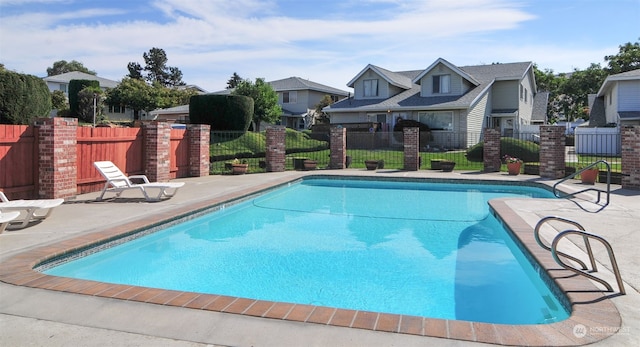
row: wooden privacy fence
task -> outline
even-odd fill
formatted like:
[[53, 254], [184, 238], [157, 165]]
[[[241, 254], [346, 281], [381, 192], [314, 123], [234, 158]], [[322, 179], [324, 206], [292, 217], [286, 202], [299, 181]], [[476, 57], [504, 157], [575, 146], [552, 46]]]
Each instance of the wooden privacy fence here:
[[[94, 161], [111, 160], [128, 175], [141, 174], [149, 175], [151, 180], [163, 180], [193, 176], [204, 176], [209, 174], [208, 146], [209, 142], [209, 127], [204, 125], [191, 125], [186, 129], [171, 129], [167, 123], [156, 123], [146, 124], [139, 128], [107, 128], [77, 127], [77, 120], [54, 118], [39, 121], [33, 126], [15, 125], [0, 125], [0, 190], [5, 192], [10, 199], [22, 199], [65, 197], [70, 197], [70, 193], [62, 193], [65, 189], [64, 185], [70, 185], [73, 195], [101, 190], [105, 181], [93, 166]], [[45, 137], [39, 133], [48, 126]], [[66, 131], [55, 131], [62, 127]]]

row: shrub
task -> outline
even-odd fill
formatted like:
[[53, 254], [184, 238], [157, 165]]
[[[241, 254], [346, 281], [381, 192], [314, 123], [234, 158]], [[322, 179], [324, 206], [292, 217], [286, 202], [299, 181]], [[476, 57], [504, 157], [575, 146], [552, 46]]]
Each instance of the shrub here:
[[47, 117], [51, 109], [51, 96], [46, 84], [42, 79], [32, 75], [21, 74], [14, 72], [0, 69], [0, 123], [7, 124], [29, 124], [33, 118]]
[[[539, 145], [533, 142], [529, 141], [520, 140], [512, 138], [501, 138], [500, 143], [500, 157], [507, 155], [518, 158], [526, 162], [539, 162]], [[476, 162], [482, 162], [483, 158], [484, 142], [481, 142], [467, 149], [466, 156], [469, 161]]]
[[190, 98], [189, 107], [189, 116], [191, 124], [209, 124], [212, 131], [247, 131], [251, 122], [253, 115], [254, 103], [252, 98], [240, 95], [195, 95]]
[[99, 81], [93, 80], [70, 80], [68, 88], [69, 103], [70, 115], [77, 118], [79, 117], [78, 113], [79, 105], [79, 94], [84, 88], [91, 87], [100, 88]]

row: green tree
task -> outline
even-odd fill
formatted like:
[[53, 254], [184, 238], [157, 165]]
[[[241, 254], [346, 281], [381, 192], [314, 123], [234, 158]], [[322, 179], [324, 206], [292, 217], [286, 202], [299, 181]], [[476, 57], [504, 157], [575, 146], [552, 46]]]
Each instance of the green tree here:
[[254, 113], [253, 115], [254, 131], [259, 131], [261, 122], [274, 123], [279, 120], [282, 113], [282, 109], [278, 104], [278, 96], [271, 86], [261, 78], [257, 78], [254, 84], [249, 80], [242, 81], [231, 94], [251, 97], [254, 101]]
[[638, 42], [633, 43], [629, 42], [619, 46], [619, 50], [618, 54], [605, 56], [604, 58], [608, 63], [608, 68], [605, 68], [609, 74], [614, 74], [640, 69], [640, 43]]
[[[103, 110], [104, 108], [104, 92], [98, 87], [90, 86], [81, 90], [78, 94], [78, 107], [77, 112], [78, 118], [86, 122], [91, 123], [95, 122], [100, 123], [104, 118]], [[95, 119], [93, 118], [95, 113]]]
[[608, 74], [601, 68], [600, 64], [592, 63], [590, 67], [584, 70], [575, 69], [560, 87], [560, 93], [567, 96], [566, 101], [563, 105], [564, 111], [568, 121], [572, 121], [576, 119], [581, 118], [588, 120], [588, 94], [596, 94]]
[[240, 83], [244, 80], [235, 72], [234, 72], [230, 79], [227, 81], [227, 85], [226, 89], [233, 89], [237, 87], [239, 83]]
[[[143, 53], [143, 58], [145, 62], [144, 69], [138, 62], [130, 62], [127, 67], [129, 71], [128, 77], [138, 79], [142, 79], [143, 78], [150, 83], [158, 83], [163, 86], [175, 86], [186, 85], [182, 80], [183, 74], [179, 68], [167, 66], [168, 59], [166, 53], [163, 49], [154, 47], [147, 52]], [[143, 71], [146, 71], [146, 76], [143, 76]]]
[[324, 108], [332, 104], [333, 100], [330, 95], [325, 95], [318, 104], [315, 105], [315, 116], [318, 123], [325, 124], [329, 124], [330, 122], [329, 115], [323, 111]]
[[10, 71], [4, 69], [0, 69], [0, 123], [5, 124], [29, 124], [32, 119], [42, 117], [48, 116], [51, 109], [51, 95], [46, 84], [41, 78], [31, 75], [22, 74]]
[[144, 111], [148, 112], [160, 108], [165, 108], [188, 104], [190, 97], [196, 93], [191, 90], [183, 90], [175, 88], [168, 88], [158, 83], [151, 85], [140, 79], [128, 78], [124, 78], [116, 88], [109, 90], [106, 100], [108, 105], [119, 105], [128, 107], [134, 110], [134, 119], [139, 119], [140, 111]]
[[52, 92], [51, 93], [51, 98], [52, 108], [55, 109], [60, 110], [68, 108], [67, 98], [66, 97], [64, 92], [60, 90], [56, 90]]
[[99, 89], [99, 81], [95, 80], [76, 80], [74, 79], [69, 82], [68, 90], [69, 102], [70, 116], [78, 118], [78, 108], [79, 104], [78, 100], [80, 92], [87, 87], [94, 87]]
[[65, 60], [61, 60], [53, 63], [53, 67], [47, 68], [47, 76], [53, 76], [73, 71], [77, 71], [82, 72], [93, 75], [97, 74], [96, 72], [88, 69], [82, 63], [75, 60], [68, 62]]

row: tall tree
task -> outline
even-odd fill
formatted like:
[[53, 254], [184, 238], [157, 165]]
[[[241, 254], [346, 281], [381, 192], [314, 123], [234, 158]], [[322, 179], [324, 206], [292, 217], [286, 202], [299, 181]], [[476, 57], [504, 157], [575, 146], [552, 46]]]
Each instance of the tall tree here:
[[609, 74], [614, 74], [640, 69], [640, 43], [638, 42], [633, 43], [629, 42], [619, 46], [619, 53], [615, 55], [610, 55], [603, 57], [608, 63], [608, 68], [606, 69]]
[[[130, 62], [127, 67], [129, 71], [128, 77], [136, 79], [144, 79], [150, 83], [158, 83], [164, 87], [186, 85], [182, 80], [183, 73], [176, 67], [167, 66], [168, 59], [166, 53], [163, 49], [154, 47], [147, 52], [143, 53], [143, 58], [145, 62], [145, 66], [143, 68], [138, 62]], [[146, 72], [146, 76], [142, 75], [144, 70]]]
[[191, 96], [196, 94], [195, 91], [182, 89], [165, 87], [156, 82], [151, 85], [140, 79], [128, 78], [124, 78], [118, 86], [109, 90], [106, 102], [110, 105], [119, 105], [126, 106], [134, 110], [134, 119], [139, 119], [140, 111], [144, 111], [148, 112], [160, 108], [167, 108], [181, 105], [188, 104]]
[[[329, 115], [323, 111], [324, 108], [332, 104], [333, 100], [330, 95], [324, 95], [324, 96], [319, 103], [315, 105], [315, 113], [314, 115], [319, 124], [329, 124], [330, 122]], [[311, 123], [313, 122], [308, 122]]]
[[75, 60], [68, 62], [65, 60], [61, 60], [53, 63], [53, 67], [47, 68], [47, 76], [53, 76], [73, 71], [77, 71], [82, 72], [93, 75], [97, 74], [96, 72], [88, 69], [82, 63]]
[[565, 108], [565, 114], [570, 122], [578, 118], [588, 119], [588, 94], [596, 94], [608, 74], [603, 70], [599, 64], [592, 63], [590, 67], [584, 70], [574, 70], [569, 76], [565, 83], [561, 84], [560, 93], [568, 96]]
[[227, 85], [226, 89], [233, 89], [237, 87], [243, 80], [236, 72], [234, 72], [230, 79], [227, 81]]
[[282, 110], [278, 104], [278, 96], [271, 86], [261, 78], [257, 78], [254, 84], [249, 80], [242, 81], [231, 94], [248, 96], [254, 99], [254, 113], [253, 115], [254, 131], [259, 131], [261, 122], [274, 123], [279, 120], [282, 113]]

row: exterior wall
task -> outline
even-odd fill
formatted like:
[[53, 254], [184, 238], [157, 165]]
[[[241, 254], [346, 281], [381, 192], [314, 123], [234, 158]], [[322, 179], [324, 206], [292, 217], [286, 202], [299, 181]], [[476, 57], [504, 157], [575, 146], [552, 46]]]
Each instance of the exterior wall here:
[[533, 95], [535, 88], [531, 74], [528, 72], [520, 82], [520, 85], [526, 88], [526, 97], [522, 99], [519, 99], [519, 90], [515, 90], [518, 92], [519, 108], [519, 116], [520, 120], [516, 126], [520, 124], [530, 124], [533, 111]]
[[403, 128], [403, 138], [404, 160], [404, 169], [408, 171], [418, 171], [420, 162], [419, 145], [419, 128], [415, 127], [410, 128]]
[[346, 128], [332, 126], [330, 129], [330, 159], [329, 168], [334, 169], [342, 169], [346, 168]]
[[[303, 113], [307, 110], [309, 102], [309, 94], [307, 90], [297, 90], [293, 91], [293, 90], [289, 91], [285, 90], [285, 91], [278, 92], [278, 102], [280, 106], [292, 112], [297, 113]], [[283, 103], [283, 92], [296, 92], [297, 96], [297, 99], [295, 103]]]
[[476, 104], [471, 107], [467, 115], [466, 120], [466, 129], [460, 129], [463, 131], [480, 133], [482, 131], [485, 119], [490, 116], [491, 110], [491, 92], [484, 95]]
[[619, 98], [618, 100], [618, 83], [613, 83], [612, 88], [606, 93], [605, 100], [605, 115], [607, 123], [618, 123], [618, 114], [617, 116]]
[[632, 81], [619, 81], [618, 100], [618, 111], [640, 111], [640, 80], [636, 80]]
[[266, 131], [266, 151], [265, 155], [266, 167], [266, 172], [281, 172], [285, 171], [285, 137], [286, 131], [285, 127], [279, 126], [269, 126]]
[[625, 126], [621, 128], [622, 140], [622, 187], [628, 189], [633, 189], [640, 190], [640, 126]]
[[558, 126], [540, 126], [540, 168], [539, 175], [544, 178], [555, 179], [561, 178], [565, 176], [565, 128]]
[[[461, 95], [466, 91], [465, 84], [462, 77], [442, 63], [437, 65], [424, 76], [420, 79], [421, 91], [421, 96], [425, 97], [428, 96], [455, 95]], [[433, 94], [433, 83], [432, 77], [438, 75], [450, 75], [450, 92], [446, 94]]]
[[64, 118], [56, 117], [42, 120], [38, 125], [39, 141], [39, 154], [38, 158], [39, 162], [39, 189], [38, 196], [41, 198], [70, 198], [76, 195], [77, 183], [77, 119], [73, 118]]
[[516, 109], [520, 107], [519, 101], [519, 85], [517, 81], [495, 81], [491, 88], [492, 92], [492, 97], [491, 101], [493, 109]]
[[496, 172], [500, 171], [501, 166], [500, 149], [500, 129], [494, 128], [486, 128], [484, 134], [483, 158], [484, 172]]

